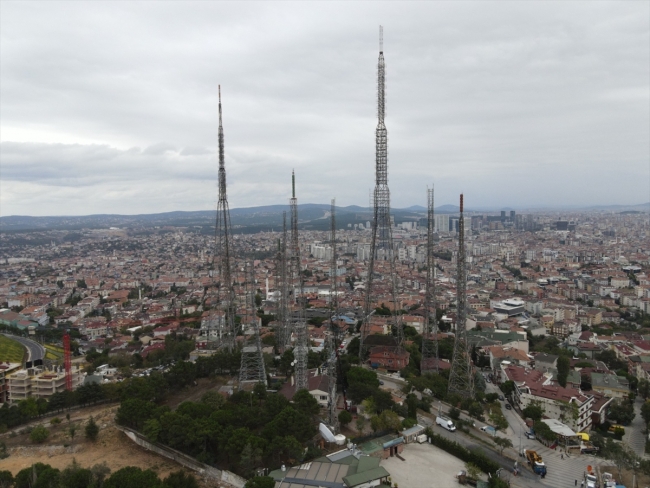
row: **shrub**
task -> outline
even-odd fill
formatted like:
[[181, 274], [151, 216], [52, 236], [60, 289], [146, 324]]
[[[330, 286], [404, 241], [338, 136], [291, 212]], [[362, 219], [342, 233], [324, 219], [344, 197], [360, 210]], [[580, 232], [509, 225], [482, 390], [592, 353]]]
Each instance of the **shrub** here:
[[55, 417], [50, 420], [50, 424], [55, 425], [57, 425], [61, 423], [62, 421], [60, 418], [56, 417]]
[[49, 430], [43, 426], [38, 426], [33, 428], [30, 434], [30, 438], [33, 442], [37, 443], [41, 443], [45, 442], [48, 438], [50, 434]]

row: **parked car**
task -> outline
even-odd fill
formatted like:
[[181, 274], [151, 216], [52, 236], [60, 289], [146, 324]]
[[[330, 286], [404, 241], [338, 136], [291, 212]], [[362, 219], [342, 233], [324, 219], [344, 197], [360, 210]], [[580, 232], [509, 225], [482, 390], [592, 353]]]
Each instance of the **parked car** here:
[[508, 403], [506, 403], [505, 406], [506, 409], [511, 410], [512, 408], [512, 406]]
[[536, 438], [534, 433], [530, 432], [526, 432], [525, 435], [527, 439], [531, 440], [535, 440]]
[[505, 401], [505, 397], [504, 399], [503, 395], [499, 395], [498, 398], [500, 401]]

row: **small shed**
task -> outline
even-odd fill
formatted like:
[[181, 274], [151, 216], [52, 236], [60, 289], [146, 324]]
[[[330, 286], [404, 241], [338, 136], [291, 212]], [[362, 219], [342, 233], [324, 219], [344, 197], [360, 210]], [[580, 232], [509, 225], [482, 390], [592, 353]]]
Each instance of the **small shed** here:
[[401, 432], [402, 438], [403, 436], [405, 444], [411, 443], [416, 441], [417, 437], [425, 432], [425, 427], [417, 423], [416, 425]]

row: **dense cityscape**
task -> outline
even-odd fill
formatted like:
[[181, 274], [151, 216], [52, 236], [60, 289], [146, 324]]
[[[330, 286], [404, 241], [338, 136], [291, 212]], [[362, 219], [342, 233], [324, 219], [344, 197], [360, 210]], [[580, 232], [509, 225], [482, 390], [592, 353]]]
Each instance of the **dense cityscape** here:
[[[235, 191], [269, 175], [229, 170], [242, 161], [230, 156], [229, 120], [236, 119], [218, 85], [216, 136], [216, 210], [132, 215], [0, 216], [0, 488], [383, 488], [476, 486], [482, 488], [530, 487], [637, 488], [650, 483], [650, 204], [597, 206], [475, 207], [473, 192], [459, 192], [458, 200], [436, 207], [437, 171], [428, 183], [414, 178], [409, 187], [410, 208], [396, 208], [390, 187], [383, 27], [379, 27], [379, 52], [376, 68], [375, 167], [363, 177], [375, 183], [367, 207], [305, 202], [315, 197], [301, 187], [301, 167], [286, 176], [286, 204], [230, 209], [231, 175], [235, 173]], [[127, 152], [162, 157], [176, 150], [163, 144]], [[178, 154], [204, 155], [203, 149], [187, 147]], [[395, 138], [405, 134], [396, 122]], [[492, 190], [505, 196], [508, 186]]]

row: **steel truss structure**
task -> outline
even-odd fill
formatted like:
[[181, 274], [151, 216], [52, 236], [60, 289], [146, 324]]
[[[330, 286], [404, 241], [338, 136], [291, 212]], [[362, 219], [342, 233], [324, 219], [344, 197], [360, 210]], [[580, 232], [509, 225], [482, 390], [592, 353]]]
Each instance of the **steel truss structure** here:
[[393, 245], [391, 220], [390, 215], [390, 191], [388, 185], [387, 160], [388, 162], [387, 131], [385, 124], [385, 63], [383, 51], [383, 29], [380, 25], [380, 48], [378, 64], [378, 79], [377, 83], [378, 101], [378, 124], [376, 130], [376, 179], [373, 197], [374, 203], [374, 212], [372, 224], [372, 234], [366, 285], [364, 305], [364, 316], [360, 332], [360, 347], [359, 352], [362, 363], [365, 357], [366, 339], [369, 333], [373, 301], [376, 297], [374, 287], [374, 275], [377, 262], [384, 262], [384, 275], [388, 275], [389, 284], [392, 296], [392, 326], [396, 328], [396, 341], [397, 349], [401, 351], [403, 344], [403, 330], [401, 317], [397, 312], [399, 305], [397, 299], [397, 277], [395, 267], [395, 254]]
[[247, 274], [246, 285], [246, 290], [247, 306], [244, 308], [249, 310], [251, 321], [249, 326], [253, 331], [248, 345], [244, 345], [241, 352], [241, 364], [239, 378], [240, 387], [245, 383], [263, 383], [266, 387], [266, 374], [264, 361], [261, 344], [259, 319], [256, 313], [255, 294], [256, 296], [254, 269], [253, 263], [251, 263]]
[[219, 85], [219, 126], [218, 130], [219, 160], [218, 180], [219, 190], [215, 229], [215, 250], [212, 265], [213, 273], [215, 266], [215, 260], [217, 261], [218, 295], [218, 306], [224, 315], [220, 322], [219, 340], [220, 346], [230, 351], [234, 350], [236, 333], [235, 317], [236, 311], [234, 281], [232, 272], [233, 262], [233, 255], [230, 238], [232, 232], [226, 188], [226, 179], [224, 149], [224, 135], [222, 119], [222, 111], [221, 94]]
[[291, 236], [289, 255], [294, 299], [292, 303], [293, 309], [291, 316], [296, 337], [295, 347], [293, 348], [295, 362], [294, 367], [296, 383], [296, 392], [302, 389], [308, 389], [308, 383], [307, 360], [309, 343], [304, 310], [305, 305], [304, 301], [303, 284], [298, 229], [298, 207], [295, 189], [295, 173], [292, 171], [292, 197], [290, 201]]
[[427, 274], [425, 287], [424, 314], [425, 312], [422, 335], [422, 346], [421, 373], [432, 372], [439, 373], [438, 338], [438, 328], [436, 310], [437, 305], [436, 298], [436, 290], [435, 277], [436, 263], [434, 253], [434, 189], [432, 188], [427, 190], [427, 201], [428, 205], [427, 220], [426, 270]]
[[457, 319], [453, 355], [448, 387], [448, 392], [458, 394], [464, 397], [474, 397], [474, 381], [470, 347], [468, 341], [466, 325], [467, 312], [466, 295], [466, 283], [467, 279], [466, 266], [466, 253], [464, 240], [465, 236], [463, 206], [463, 195], [460, 194], [460, 216], [458, 224], [459, 243], [457, 265]]

